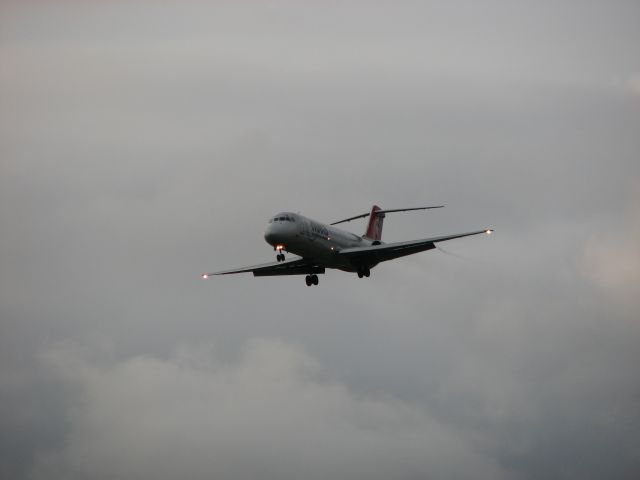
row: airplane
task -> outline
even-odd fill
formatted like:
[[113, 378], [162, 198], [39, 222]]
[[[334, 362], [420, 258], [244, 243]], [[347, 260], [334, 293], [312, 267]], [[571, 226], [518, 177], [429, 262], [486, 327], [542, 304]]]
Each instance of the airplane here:
[[[272, 246], [277, 253], [275, 262], [234, 269], [202, 274], [201, 278], [206, 279], [213, 275], [222, 275], [252, 272], [254, 276], [305, 275], [306, 286], [319, 285], [318, 274], [324, 274], [327, 268], [336, 269], [357, 274], [359, 278], [369, 277], [371, 269], [382, 262], [436, 248], [436, 243], [463, 237], [481, 234], [491, 234], [494, 230], [486, 229], [464, 233], [391, 243], [385, 243], [381, 240], [384, 217], [389, 213], [442, 208], [444, 205], [395, 209], [382, 209], [374, 204], [371, 211], [334, 222], [328, 225], [308, 218], [298, 213], [286, 212], [279, 213], [269, 219], [264, 236], [265, 241]], [[365, 234], [360, 236], [334, 226], [335, 225], [370, 216]], [[296, 254], [298, 258], [286, 260], [284, 251]]]

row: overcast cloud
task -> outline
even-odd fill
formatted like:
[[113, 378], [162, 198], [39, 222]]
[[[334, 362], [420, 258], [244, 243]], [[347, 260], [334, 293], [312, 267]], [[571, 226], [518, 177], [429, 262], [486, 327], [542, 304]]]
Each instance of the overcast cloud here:
[[[140, 478], [292, 479], [307, 478], [456, 478], [555, 479], [638, 478], [640, 460], [640, 4], [634, 1], [596, 2], [8, 2], [0, 7], [0, 477], [21, 479]], [[274, 253], [261, 237], [266, 220], [276, 211], [291, 210], [328, 222], [366, 211], [374, 203], [388, 208], [432, 204], [447, 204], [445, 210], [388, 216], [382, 238], [388, 242], [494, 226], [496, 236], [454, 240], [433, 251], [378, 265], [368, 279], [333, 271], [321, 277], [319, 287], [307, 288], [302, 278], [259, 279], [243, 275], [199, 281], [198, 273], [270, 261]], [[346, 227], [360, 234], [366, 226], [354, 221]]]

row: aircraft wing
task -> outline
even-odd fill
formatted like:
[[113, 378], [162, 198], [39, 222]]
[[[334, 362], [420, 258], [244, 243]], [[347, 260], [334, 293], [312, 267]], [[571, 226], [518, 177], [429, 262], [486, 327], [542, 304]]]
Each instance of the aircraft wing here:
[[342, 249], [336, 254], [355, 260], [361, 259], [371, 263], [385, 261], [428, 250], [435, 248], [435, 243], [463, 237], [481, 234], [490, 234], [494, 230], [487, 229], [476, 231], [416, 240], [375, 245], [364, 247], [358, 247]]
[[299, 258], [278, 262], [273, 262], [257, 265], [236, 269], [226, 270], [215, 272], [202, 274], [202, 278], [206, 279], [210, 276], [215, 275], [222, 275], [252, 272], [254, 276], [266, 276], [314, 274], [321, 274], [325, 272], [325, 268], [303, 258]]

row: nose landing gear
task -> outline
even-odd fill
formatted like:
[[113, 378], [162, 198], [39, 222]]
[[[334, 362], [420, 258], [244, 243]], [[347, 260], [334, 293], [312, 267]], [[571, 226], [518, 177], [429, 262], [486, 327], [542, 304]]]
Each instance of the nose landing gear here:
[[284, 250], [284, 246], [282, 245], [276, 245], [278, 246], [274, 247], [274, 250], [278, 251], [276, 258], [278, 262], [282, 262], [285, 261], [285, 257], [284, 253], [282, 253], [283, 248]]
[[313, 274], [311, 275], [307, 275], [305, 278], [306, 286], [317, 285], [319, 284], [319, 280], [317, 275]]

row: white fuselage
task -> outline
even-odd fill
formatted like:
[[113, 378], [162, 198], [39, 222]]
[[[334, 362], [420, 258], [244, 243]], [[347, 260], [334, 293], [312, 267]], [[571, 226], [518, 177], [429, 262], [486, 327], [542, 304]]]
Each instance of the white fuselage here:
[[308, 218], [301, 215], [289, 212], [283, 212], [276, 215], [269, 220], [264, 237], [266, 241], [276, 249], [290, 252], [307, 259], [312, 259], [330, 268], [336, 268], [347, 271], [355, 271], [356, 267], [346, 259], [340, 257], [337, 253], [342, 249], [354, 247], [363, 247], [375, 244], [373, 240], [352, 233]]

